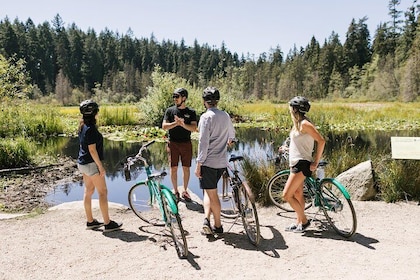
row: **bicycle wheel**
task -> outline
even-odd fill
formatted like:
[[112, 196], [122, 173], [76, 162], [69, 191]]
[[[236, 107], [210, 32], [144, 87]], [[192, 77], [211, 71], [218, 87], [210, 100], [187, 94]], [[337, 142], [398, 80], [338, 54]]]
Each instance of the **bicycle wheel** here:
[[[290, 212], [294, 212], [289, 203], [283, 199], [283, 191], [290, 173], [290, 170], [284, 170], [277, 173], [269, 180], [268, 185], [269, 197], [273, 204], [278, 207], [285, 211]], [[305, 210], [312, 206], [312, 199], [305, 185], [304, 184]]]
[[129, 205], [131, 209], [139, 218], [145, 222], [155, 226], [164, 226], [165, 224], [162, 218], [162, 212], [158, 200], [156, 196], [150, 187], [143, 184], [136, 184], [129, 190], [128, 197]]
[[222, 177], [222, 191], [219, 195], [221, 206], [221, 216], [231, 219], [238, 217], [239, 213], [234, 200], [234, 195], [229, 185], [229, 177], [223, 176]]
[[246, 183], [247, 182], [242, 182], [242, 184], [238, 190], [239, 211], [240, 211], [244, 228], [248, 237], [248, 238], [253, 245], [258, 245], [260, 238], [260, 229], [257, 211], [255, 203], [251, 199], [252, 194], [250, 190]]
[[323, 180], [320, 187], [322, 198], [320, 199], [320, 203], [324, 213], [329, 223], [338, 234], [344, 237], [350, 238], [356, 231], [357, 223], [355, 211], [354, 207], [347, 193], [344, 188], [341, 184], [334, 180]]
[[168, 227], [169, 227], [174, 243], [177, 254], [179, 258], [186, 258], [188, 255], [188, 248], [186, 239], [185, 232], [182, 225], [180, 215], [177, 213], [173, 213], [168, 205], [170, 204], [167, 195], [163, 194], [162, 198], [164, 211]]

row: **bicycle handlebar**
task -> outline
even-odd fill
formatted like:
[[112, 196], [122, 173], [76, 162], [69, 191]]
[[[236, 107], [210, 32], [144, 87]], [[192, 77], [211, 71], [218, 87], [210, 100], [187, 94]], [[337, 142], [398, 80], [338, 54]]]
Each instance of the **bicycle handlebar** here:
[[155, 143], [155, 140], [152, 140], [142, 145], [138, 152], [135, 156], [131, 156], [127, 157], [125, 163], [123, 164], [124, 166], [124, 171], [125, 179], [126, 181], [130, 181], [131, 179], [130, 167], [137, 161], [141, 160], [144, 163], [145, 167], [148, 167], [149, 165], [147, 161], [147, 159], [142, 156], [143, 151], [147, 149], [148, 147], [154, 143]]

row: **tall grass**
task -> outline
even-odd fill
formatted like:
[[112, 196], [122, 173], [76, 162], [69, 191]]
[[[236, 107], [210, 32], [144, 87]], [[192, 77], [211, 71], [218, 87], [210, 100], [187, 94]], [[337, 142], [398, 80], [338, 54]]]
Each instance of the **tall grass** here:
[[268, 192], [267, 183], [271, 177], [275, 174], [276, 169], [274, 163], [270, 162], [260, 159], [253, 159], [248, 156], [244, 156], [244, 161], [241, 162], [241, 166], [247, 181], [258, 202], [265, 206], [270, 205], [271, 203]]
[[3, 169], [19, 167], [31, 164], [32, 162], [31, 156], [31, 152], [34, 151], [34, 147], [33, 143], [24, 138], [20, 137], [15, 139], [11, 138], [5, 139], [0, 137], [0, 169]]
[[138, 107], [131, 105], [124, 106], [102, 106], [99, 113], [98, 124], [101, 125], [134, 125], [139, 123], [139, 116]]
[[27, 137], [41, 137], [57, 135], [64, 131], [64, 125], [58, 112], [57, 108], [48, 106], [22, 102], [17, 104], [3, 103], [0, 106], [1, 111], [0, 114], [0, 138], [20, 136]]
[[[312, 102], [310, 112], [306, 115], [322, 130], [332, 130], [336, 131], [357, 130], [403, 130], [415, 128], [420, 128], [420, 103], [402, 103], [398, 102], [388, 103], [342, 103], [318, 102]], [[281, 104], [276, 104], [268, 102], [260, 102], [262, 103], [245, 104], [241, 107], [243, 114], [255, 123], [259, 123], [265, 126], [273, 126], [280, 129], [289, 129], [292, 125], [287, 103]]]
[[419, 175], [420, 165], [420, 160], [398, 160], [392, 159], [388, 156], [381, 156], [383, 157], [375, 161], [374, 168], [378, 177], [380, 194], [383, 200], [389, 202], [393, 202], [401, 200], [413, 200], [420, 201], [420, 179]]

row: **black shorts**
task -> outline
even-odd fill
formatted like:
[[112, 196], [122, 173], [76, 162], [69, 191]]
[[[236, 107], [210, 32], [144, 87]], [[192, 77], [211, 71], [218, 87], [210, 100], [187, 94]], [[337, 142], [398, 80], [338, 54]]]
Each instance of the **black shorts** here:
[[295, 173], [294, 174], [301, 172], [307, 177], [309, 177], [312, 175], [312, 171], [310, 169], [311, 162], [310, 162], [306, 160], [299, 160], [298, 163], [290, 168], [291, 173]]
[[226, 169], [227, 168], [219, 168], [221, 169], [206, 167], [208, 166], [201, 166], [201, 177], [199, 180], [201, 189], [217, 189], [217, 185], [219, 180]]

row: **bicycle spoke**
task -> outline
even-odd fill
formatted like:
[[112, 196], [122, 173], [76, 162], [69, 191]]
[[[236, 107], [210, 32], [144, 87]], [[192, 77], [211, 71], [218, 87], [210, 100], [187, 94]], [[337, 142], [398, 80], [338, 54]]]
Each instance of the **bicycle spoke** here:
[[250, 200], [249, 196], [245, 187], [241, 186], [239, 190], [239, 205], [244, 228], [249, 239], [252, 244], [258, 245], [260, 238], [260, 230], [258, 217], [256, 208], [255, 203]]
[[149, 187], [145, 185], [134, 185], [130, 190], [128, 196], [129, 203], [130, 207], [135, 214], [141, 219], [147, 223], [157, 226], [164, 226], [165, 224], [162, 219], [162, 215], [158, 201], [155, 197], [150, 197]]
[[323, 181], [321, 185], [321, 190], [322, 196], [320, 200], [321, 205], [325, 215], [328, 221], [335, 231], [339, 234], [345, 237], [351, 237], [355, 233], [357, 224], [355, 211], [351, 200], [346, 198], [340, 188], [332, 181]]
[[168, 198], [164, 196], [163, 206], [167, 219], [167, 224], [170, 229], [171, 233], [177, 253], [179, 258], [186, 258], [188, 255], [188, 248], [184, 229], [183, 228], [180, 217], [178, 213], [173, 213], [170, 208], [167, 200]]

